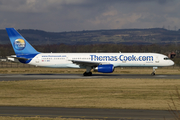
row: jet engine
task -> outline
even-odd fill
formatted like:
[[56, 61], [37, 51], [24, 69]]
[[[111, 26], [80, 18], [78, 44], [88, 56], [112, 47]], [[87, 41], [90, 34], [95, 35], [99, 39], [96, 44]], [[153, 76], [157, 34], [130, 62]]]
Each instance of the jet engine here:
[[111, 64], [107, 64], [103, 65], [100, 65], [94, 68], [95, 73], [96, 72], [107, 73], [112, 73], [114, 70], [114, 66]]

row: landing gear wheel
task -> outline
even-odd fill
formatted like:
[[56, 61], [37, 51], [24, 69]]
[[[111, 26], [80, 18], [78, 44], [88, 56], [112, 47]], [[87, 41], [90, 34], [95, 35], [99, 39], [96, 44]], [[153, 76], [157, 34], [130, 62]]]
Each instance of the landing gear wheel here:
[[155, 75], [156, 69], [159, 67], [153, 67], [153, 72], [151, 74], [153, 77]]
[[87, 73], [85, 72], [84, 71], [83, 76], [87, 76]]
[[88, 76], [92, 76], [92, 72], [90, 72], [89, 71]]
[[153, 72], [150, 74], [153, 76], [156, 74]]
[[84, 72], [83, 75], [86, 76], [92, 76], [92, 72]]

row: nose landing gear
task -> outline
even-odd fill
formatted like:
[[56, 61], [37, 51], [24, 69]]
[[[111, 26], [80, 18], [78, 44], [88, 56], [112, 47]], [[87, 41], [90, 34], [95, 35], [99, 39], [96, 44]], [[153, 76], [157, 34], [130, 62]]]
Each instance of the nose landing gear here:
[[151, 75], [154, 76], [156, 71], [155, 70], [159, 67], [153, 67], [153, 73], [152, 71]]

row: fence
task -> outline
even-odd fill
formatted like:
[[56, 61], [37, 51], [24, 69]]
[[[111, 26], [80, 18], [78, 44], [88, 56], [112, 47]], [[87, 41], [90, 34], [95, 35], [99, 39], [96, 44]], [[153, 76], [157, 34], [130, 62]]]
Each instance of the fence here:
[[15, 63], [7, 61], [0, 61], [0, 68], [33, 68], [37, 66], [27, 65], [29, 64]]

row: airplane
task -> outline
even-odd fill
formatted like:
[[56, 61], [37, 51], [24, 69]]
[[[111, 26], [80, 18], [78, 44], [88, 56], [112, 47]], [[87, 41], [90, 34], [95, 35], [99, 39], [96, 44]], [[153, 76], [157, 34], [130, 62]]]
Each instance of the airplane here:
[[87, 70], [82, 74], [85, 76], [91, 76], [92, 74], [91, 70], [92, 70], [103, 73], [112, 73], [116, 67], [153, 67], [153, 71], [150, 75], [155, 75], [155, 70], [159, 67], [171, 66], [175, 64], [174, 63], [171, 59], [166, 56], [162, 54], [156, 53], [103, 53], [43, 53], [39, 52], [32, 47], [24, 37], [13, 28], [6, 28], [7, 33], [11, 42], [13, 48], [16, 55], [12, 55], [8, 57], [8, 60], [15, 62], [20, 62], [26, 64], [38, 66], [42, 67], [63, 68], [82, 68]]

